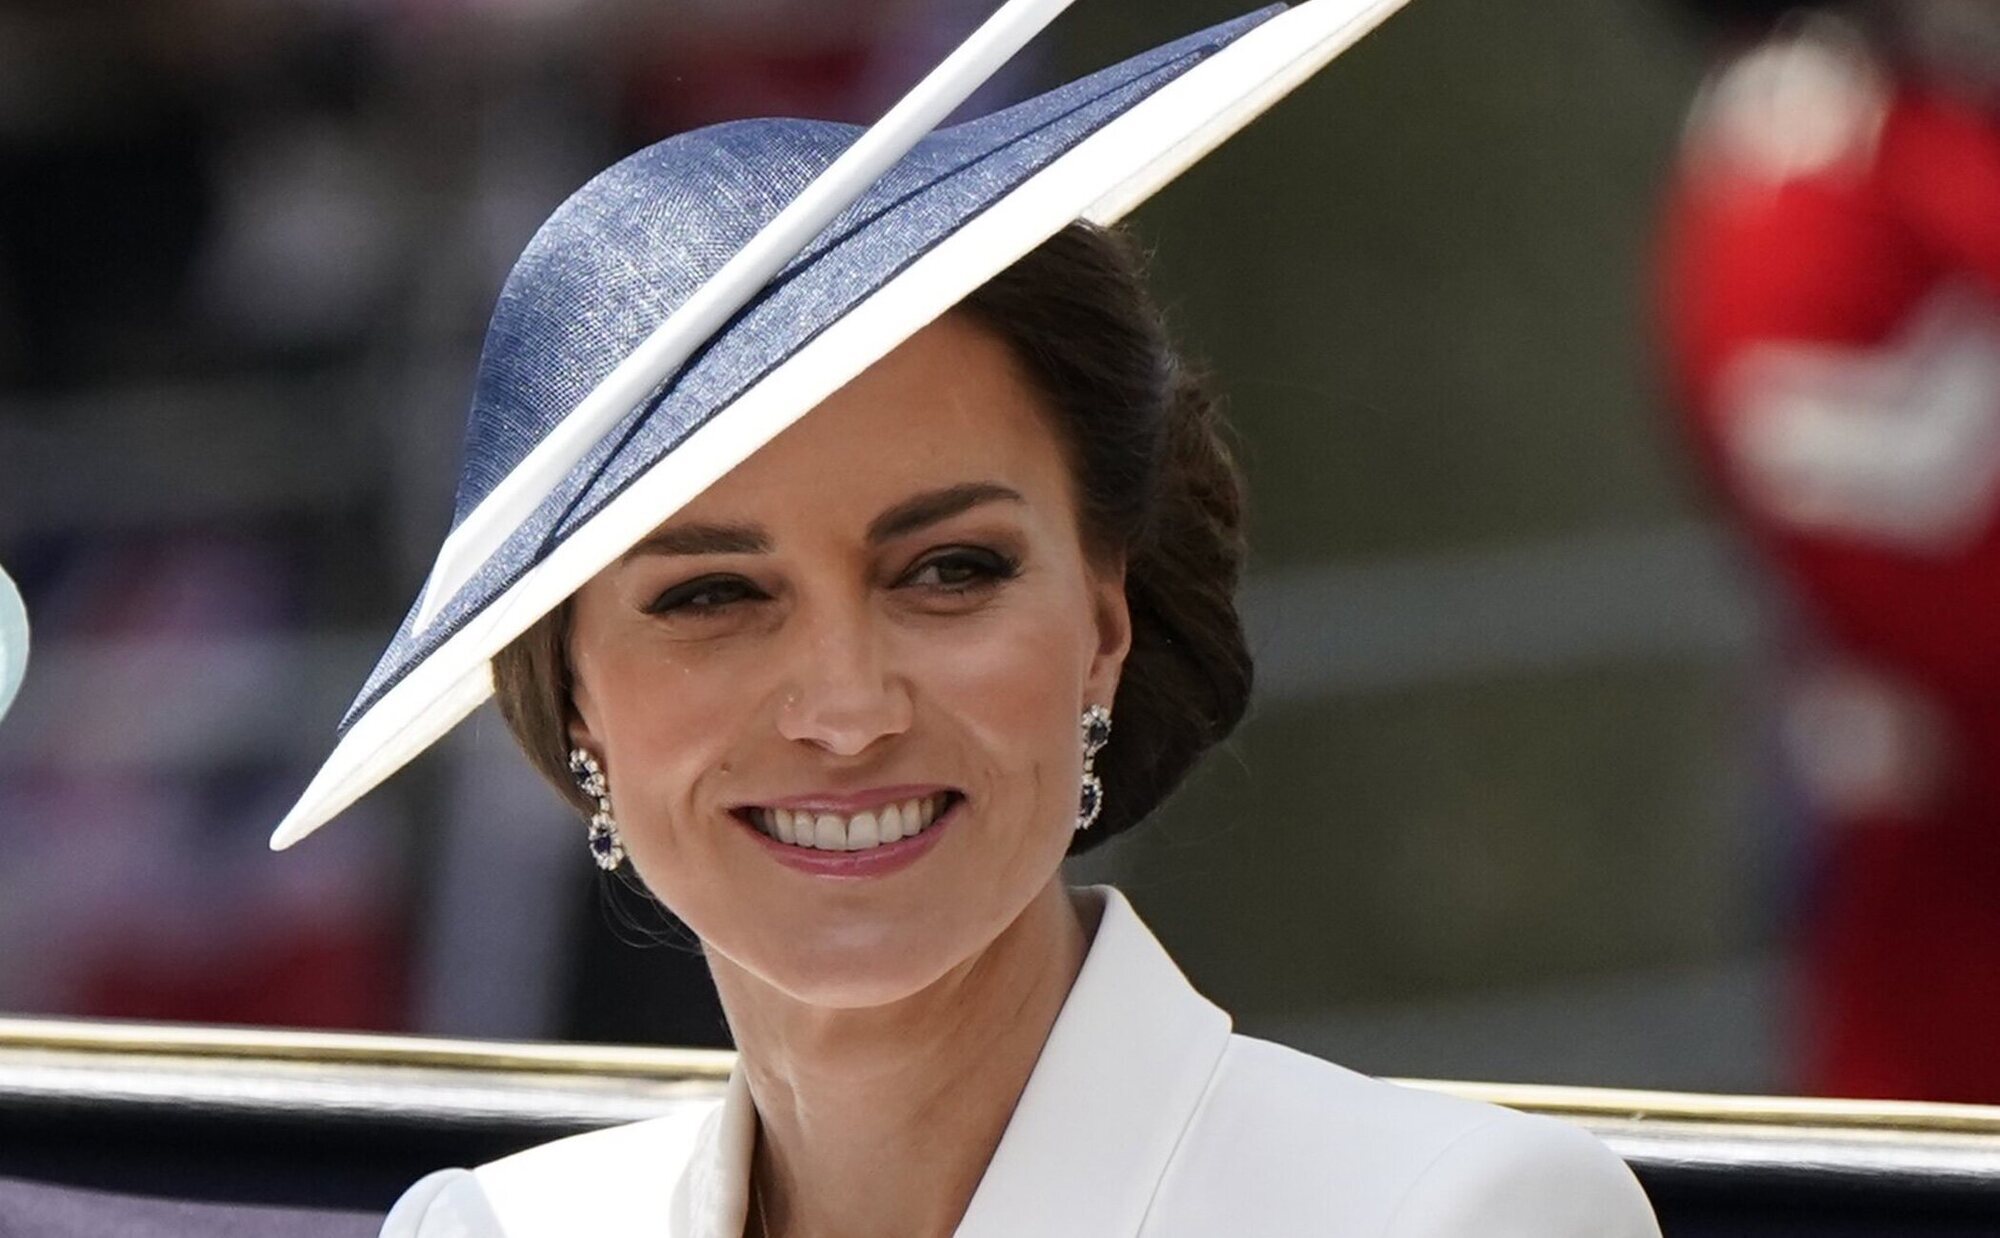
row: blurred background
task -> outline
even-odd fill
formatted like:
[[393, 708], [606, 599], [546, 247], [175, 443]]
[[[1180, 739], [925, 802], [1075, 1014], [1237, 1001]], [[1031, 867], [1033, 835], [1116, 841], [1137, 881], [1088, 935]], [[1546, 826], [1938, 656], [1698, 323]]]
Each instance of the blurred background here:
[[[1868, 1018], [1855, 963], [1935, 900], [1919, 859], [1886, 892], [1867, 883], [1899, 862], [1841, 840], [1945, 836], [1943, 871], [1980, 875], [1991, 801], [1930, 821], [1925, 795], [1989, 764], [1939, 701], [1984, 670], [1911, 678], [1884, 642], [1844, 642], [1787, 537], [1887, 545], [1941, 579], [1984, 536], [1988, 474], [1978, 471], [1934, 540], [1844, 529], [1742, 483], [1729, 412], [1823, 407], [1797, 391], [1738, 399], [1729, 357], [1767, 337], [1845, 351], [1900, 347], [1952, 260], [1929, 250], [1899, 305], [1856, 327], [1757, 319], [1733, 279], [1772, 246], [1714, 204], [1789, 202], [1790, 180], [1872, 161], [1903, 62], [1864, 21], [1838, 29], [1760, 6], [1637, 0], [1422, 0], [1137, 214], [1165, 303], [1229, 395], [1252, 485], [1254, 562], [1244, 600], [1261, 679], [1252, 719], [1150, 826], [1077, 863], [1076, 879], [1117, 881], [1237, 1026], [1376, 1073], [1751, 1091], [1831, 1090], [2000, 1101], [1993, 1073], [1874, 1068], [2000, 1002], [1950, 988], [1960, 967], [1984, 973], [1983, 882], [1970, 884], [1962, 918], [1899, 938], [1905, 962], [1948, 938], [1935, 974], [1887, 964], [1925, 997], [1921, 1017], [1857, 1049], [1839, 1021]], [[604, 164], [677, 130], [746, 113], [872, 119], [992, 6], [964, 0], [6, 0], [0, 7], [0, 553], [35, 619], [35, 661], [0, 738], [0, 1011], [718, 1045], [727, 1034], [686, 936], [595, 873], [574, 822], [485, 712], [306, 846], [274, 857], [264, 838], [330, 747], [334, 725], [417, 590], [449, 515], [459, 436], [487, 310], [510, 261], [546, 213]], [[976, 104], [983, 110], [1240, 11], [1219, 0], [1084, 0]], [[1966, 392], [1991, 373], [1941, 344], [1970, 379], [1949, 387], [1961, 439], [2000, 458]], [[1926, 633], [1959, 595], [1872, 577]], [[2000, 240], [1964, 262], [1974, 302], [2000, 287]], [[1784, 156], [1713, 154], [1767, 124]]]

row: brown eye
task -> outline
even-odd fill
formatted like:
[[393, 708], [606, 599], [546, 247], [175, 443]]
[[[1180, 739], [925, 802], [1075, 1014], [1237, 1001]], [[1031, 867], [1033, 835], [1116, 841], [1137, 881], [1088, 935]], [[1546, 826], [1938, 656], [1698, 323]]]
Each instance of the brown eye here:
[[737, 603], [762, 599], [767, 596], [754, 585], [738, 576], [706, 576], [672, 586], [660, 594], [646, 609], [649, 614], [685, 613], [696, 614], [714, 613]]
[[917, 564], [905, 577], [903, 584], [952, 591], [962, 591], [1013, 577], [1018, 571], [1018, 564], [1006, 556], [981, 548], [959, 547], [936, 554]]

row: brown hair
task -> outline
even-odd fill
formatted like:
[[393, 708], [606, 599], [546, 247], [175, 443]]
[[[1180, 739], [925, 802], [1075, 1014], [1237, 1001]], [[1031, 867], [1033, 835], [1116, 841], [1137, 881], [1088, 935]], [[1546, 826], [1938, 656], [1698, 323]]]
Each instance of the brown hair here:
[[[1093, 829], [1077, 833], [1071, 851], [1083, 851], [1143, 819], [1181, 782], [1202, 753], [1233, 730], [1247, 706], [1253, 671], [1234, 602], [1243, 556], [1241, 477], [1224, 439], [1217, 400], [1177, 352], [1143, 281], [1143, 262], [1135, 244], [1121, 231], [1074, 223], [977, 290], [958, 307], [1007, 341], [1050, 406], [1075, 474], [1084, 544], [1096, 556], [1124, 556], [1133, 639], [1113, 705], [1114, 734], [1095, 765], [1104, 785], [1103, 809]], [[493, 661], [499, 710], [535, 766], [581, 811], [590, 811], [566, 769], [572, 684], [566, 651], [569, 607], [564, 602], [504, 649]]]

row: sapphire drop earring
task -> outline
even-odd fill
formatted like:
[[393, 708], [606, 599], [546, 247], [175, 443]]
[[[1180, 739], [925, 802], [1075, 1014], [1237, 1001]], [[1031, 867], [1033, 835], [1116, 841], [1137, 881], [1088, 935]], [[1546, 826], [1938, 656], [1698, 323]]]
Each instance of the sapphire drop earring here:
[[1090, 704], [1080, 719], [1081, 742], [1084, 756], [1079, 805], [1075, 828], [1079, 831], [1087, 829], [1098, 817], [1102, 807], [1103, 789], [1101, 780], [1094, 769], [1094, 759], [1109, 741], [1111, 730], [1111, 715], [1108, 709], [1098, 704]]

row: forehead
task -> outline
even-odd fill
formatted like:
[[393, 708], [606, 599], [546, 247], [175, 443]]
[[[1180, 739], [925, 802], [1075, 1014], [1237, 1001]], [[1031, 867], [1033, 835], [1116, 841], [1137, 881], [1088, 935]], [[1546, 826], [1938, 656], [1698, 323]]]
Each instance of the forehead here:
[[778, 526], [794, 516], [818, 520], [848, 506], [868, 517], [911, 492], [973, 480], [1006, 483], [1032, 502], [1068, 503], [1068, 468], [1046, 401], [1032, 386], [1006, 342], [962, 312], [953, 312], [926, 326], [713, 485], [665, 525], [722, 520]]

